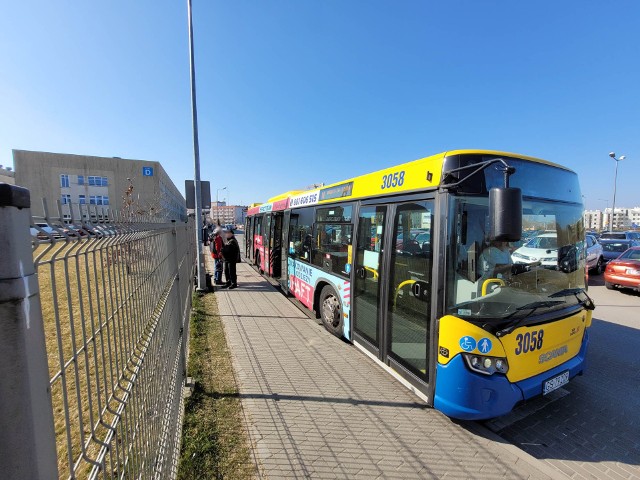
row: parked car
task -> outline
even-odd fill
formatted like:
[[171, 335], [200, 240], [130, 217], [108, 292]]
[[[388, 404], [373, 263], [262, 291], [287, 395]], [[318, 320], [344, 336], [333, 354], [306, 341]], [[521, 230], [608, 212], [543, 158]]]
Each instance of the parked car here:
[[52, 236], [57, 233], [53, 228], [46, 223], [35, 223], [35, 226], [30, 228], [31, 235], [36, 237], [42, 240], [50, 238], [50, 234]]
[[630, 232], [603, 232], [600, 237], [601, 240], [639, 240], [635, 232]]
[[605, 285], [607, 289], [622, 288], [631, 288], [640, 292], [640, 247], [631, 247], [625, 251], [618, 257], [607, 264], [604, 275], [605, 281]]
[[558, 254], [557, 233], [543, 233], [527, 241], [524, 245], [517, 249], [512, 254], [512, 261], [516, 264], [533, 264], [539, 262], [542, 266], [549, 267], [557, 267], [558, 261]]
[[616, 259], [617, 257], [628, 249], [632, 247], [640, 246], [640, 240], [624, 239], [601, 239], [600, 242], [603, 248], [603, 255], [605, 264], [611, 261]]
[[604, 266], [603, 248], [596, 237], [590, 235], [586, 235], [586, 261], [588, 270], [593, 272], [598, 275], [602, 273]]

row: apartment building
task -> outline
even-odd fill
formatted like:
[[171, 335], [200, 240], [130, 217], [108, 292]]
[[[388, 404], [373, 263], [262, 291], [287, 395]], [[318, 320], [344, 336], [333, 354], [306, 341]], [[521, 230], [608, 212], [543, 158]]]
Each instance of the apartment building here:
[[610, 207], [603, 210], [585, 210], [584, 217], [585, 228], [598, 231], [603, 230], [623, 230], [640, 228], [640, 207], [632, 208], [616, 208], [614, 213]]
[[220, 223], [221, 225], [230, 224], [244, 225], [244, 220], [248, 208], [247, 206], [233, 205], [227, 205], [223, 202], [212, 202], [210, 213], [209, 215], [212, 223]]

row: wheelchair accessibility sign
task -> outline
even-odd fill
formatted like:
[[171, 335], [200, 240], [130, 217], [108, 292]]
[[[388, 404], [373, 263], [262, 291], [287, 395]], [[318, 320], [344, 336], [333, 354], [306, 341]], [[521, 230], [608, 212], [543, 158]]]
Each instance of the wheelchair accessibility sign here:
[[145, 176], [153, 176], [153, 167], [143, 167], [142, 170], [142, 175]]
[[476, 341], [473, 337], [467, 336], [465, 336], [460, 339], [459, 344], [462, 350], [469, 352], [473, 351], [476, 347]]

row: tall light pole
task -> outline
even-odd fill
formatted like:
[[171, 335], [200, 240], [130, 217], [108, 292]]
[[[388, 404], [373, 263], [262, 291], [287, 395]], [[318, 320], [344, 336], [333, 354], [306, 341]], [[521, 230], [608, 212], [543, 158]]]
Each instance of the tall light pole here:
[[200, 165], [197, 114], [195, 69], [193, 37], [192, 14], [192, 4], [191, 0], [187, 0], [189, 41], [191, 94], [192, 117], [193, 139], [194, 167], [195, 207], [196, 231], [197, 257], [197, 291], [206, 291], [206, 276], [203, 253], [202, 251], [203, 241], [202, 209], [201, 200]]
[[217, 223], [220, 224], [219, 207], [219, 192], [222, 191], [227, 190], [227, 189], [226, 185], [225, 187], [216, 190], [216, 209], [217, 219]]
[[611, 215], [610, 230], [612, 231], [614, 227], [615, 211], [616, 196], [617, 184], [617, 178], [618, 166], [619, 162], [627, 158], [623, 155], [617, 158], [615, 152], [610, 152], [609, 155], [615, 162], [614, 186], [613, 194], [612, 209]]

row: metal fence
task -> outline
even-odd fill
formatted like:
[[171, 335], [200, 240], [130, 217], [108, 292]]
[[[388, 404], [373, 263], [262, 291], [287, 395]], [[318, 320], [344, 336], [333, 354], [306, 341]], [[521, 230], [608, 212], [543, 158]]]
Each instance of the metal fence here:
[[73, 206], [71, 219], [62, 219], [60, 204], [55, 206], [56, 215], [51, 215], [45, 202], [43, 218], [30, 218], [28, 190], [0, 185], [0, 286], [0, 317], [0, 358], [9, 362], [0, 366], [0, 472], [10, 478], [175, 478], [181, 426], [182, 394], [186, 368], [186, 349], [196, 255], [194, 223], [166, 223], [150, 218], [121, 214], [91, 205]]

